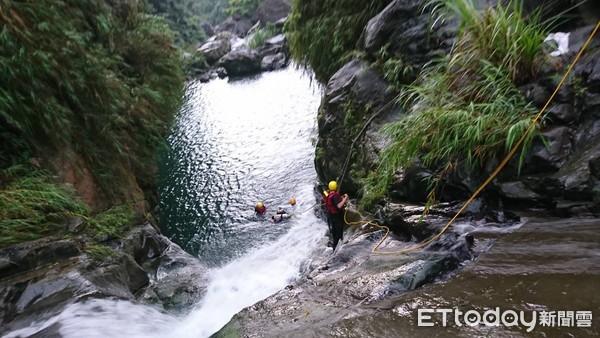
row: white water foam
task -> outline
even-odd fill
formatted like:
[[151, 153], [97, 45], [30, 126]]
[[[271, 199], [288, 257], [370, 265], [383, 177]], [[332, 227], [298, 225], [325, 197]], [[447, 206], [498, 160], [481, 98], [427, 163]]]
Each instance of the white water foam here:
[[55, 324], [59, 325], [58, 332], [65, 337], [193, 337], [197, 338], [208, 337], [220, 329], [239, 311], [277, 292], [301, 276], [301, 268], [306, 265], [307, 259], [322, 241], [326, 227], [311, 211], [290, 220], [289, 224], [281, 223], [272, 226], [291, 226], [290, 230], [275, 242], [252, 251], [222, 267], [211, 271], [211, 276], [206, 295], [195, 308], [187, 316], [180, 318], [162, 312], [150, 306], [125, 301], [104, 299], [95, 299], [67, 306], [59, 315], [41, 323], [33, 323], [28, 327], [7, 334], [5, 338], [27, 337]]
[[285, 235], [273, 244], [256, 250], [235, 261], [215, 271], [212, 275], [206, 295], [202, 301], [176, 329], [173, 333], [172, 337], [206, 337], [217, 331], [228, 322], [231, 317], [240, 310], [257, 302], [282, 289], [301, 276], [301, 268], [305, 263], [311, 252], [316, 249], [325, 232], [325, 225], [311, 213], [301, 220], [302, 224], [293, 228]]

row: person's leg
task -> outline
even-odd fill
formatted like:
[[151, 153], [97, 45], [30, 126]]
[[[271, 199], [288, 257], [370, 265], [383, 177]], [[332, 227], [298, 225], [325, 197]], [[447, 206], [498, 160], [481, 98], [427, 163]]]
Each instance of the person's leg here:
[[334, 251], [338, 243], [343, 237], [344, 224], [342, 219], [336, 215], [332, 218], [332, 225], [333, 247]]
[[326, 220], [328, 228], [329, 231], [327, 235], [328, 235], [330, 239], [328, 240], [327, 247], [332, 247], [333, 245], [333, 225], [332, 227], [333, 221], [333, 215], [326, 213]]

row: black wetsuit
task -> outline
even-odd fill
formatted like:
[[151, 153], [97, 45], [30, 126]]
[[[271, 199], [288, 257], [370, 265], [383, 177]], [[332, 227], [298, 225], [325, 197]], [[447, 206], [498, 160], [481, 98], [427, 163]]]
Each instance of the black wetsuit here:
[[335, 194], [335, 195], [331, 197], [331, 201], [330, 201], [335, 208], [339, 210], [336, 214], [329, 212], [327, 213], [328, 217], [331, 227], [331, 231], [333, 239], [333, 243], [332, 248], [333, 246], [334, 251], [339, 241], [343, 239], [344, 225], [345, 225], [344, 218], [343, 208], [341, 209], [337, 208], [337, 205], [341, 202], [341, 198], [339, 194]]

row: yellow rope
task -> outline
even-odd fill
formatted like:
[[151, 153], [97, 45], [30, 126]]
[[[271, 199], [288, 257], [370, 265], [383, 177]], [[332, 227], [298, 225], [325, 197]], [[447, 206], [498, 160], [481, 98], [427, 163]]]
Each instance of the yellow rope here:
[[[600, 26], [599, 20], [594, 29], [572, 63], [567, 70], [561, 80], [552, 94], [538, 114], [533, 119], [525, 132], [522, 136], [507, 154], [501, 162], [484, 183], [480, 185], [477, 189], [437, 235], [426, 241], [412, 247], [397, 251], [377, 251], [378, 247], [382, 244], [389, 234], [389, 228], [385, 226], [381, 226], [370, 221], [365, 223], [366, 224], [386, 229], [386, 234], [372, 250], [371, 253], [378, 254], [402, 254], [422, 248], [437, 240], [445, 232], [461, 213], [475, 198], [497, 175], [519, 148], [549, 105], [581, 56]], [[364, 222], [346, 222], [346, 214], [344, 214], [344, 221], [349, 225]]]

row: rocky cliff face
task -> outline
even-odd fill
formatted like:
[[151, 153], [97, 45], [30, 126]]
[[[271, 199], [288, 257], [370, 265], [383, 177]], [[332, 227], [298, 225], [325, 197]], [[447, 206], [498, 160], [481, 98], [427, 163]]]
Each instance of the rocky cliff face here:
[[[344, 176], [344, 189], [354, 195], [362, 185], [360, 181], [371, 171], [376, 170], [375, 159], [386, 143], [378, 131], [382, 125], [397, 119], [403, 112], [393, 101], [397, 93], [391, 88], [378, 71], [372, 68], [368, 62], [354, 59], [341, 68], [329, 81], [319, 112], [319, 137], [316, 153], [316, 166], [320, 179], [325, 182]], [[369, 21], [363, 32], [363, 37], [359, 44], [369, 58], [386, 46], [389, 50], [401, 51], [405, 63], [415, 69], [419, 69], [434, 56], [448, 51], [451, 45], [454, 29], [451, 25], [439, 27], [430, 33], [428, 27], [433, 18], [432, 12], [422, 11], [422, 4], [417, 1], [392, 1], [383, 11]], [[363, 126], [375, 113], [377, 115], [366, 127], [365, 132], [360, 133]], [[350, 151], [354, 152], [348, 165], [344, 166]], [[356, 137], [356, 142], [351, 144]]]
[[[288, 64], [289, 58], [286, 39], [282, 32], [283, 25], [291, 7], [291, 0], [264, 0], [257, 8], [251, 19], [234, 16], [228, 18], [213, 30], [217, 33], [212, 36], [198, 48], [197, 53], [203, 55], [204, 63], [197, 66], [196, 74], [204, 83], [212, 78], [229, 76], [233, 77], [250, 75], [282, 68]], [[264, 42], [257, 46], [253, 46], [251, 42], [264, 39]]]
[[[548, 108], [545, 119], [540, 125], [541, 135], [528, 152], [524, 167], [519, 175], [516, 161], [512, 161], [499, 178], [485, 191], [486, 202], [497, 206], [501, 203], [522, 207], [544, 207], [563, 215], [600, 213], [600, 205], [597, 198], [600, 187], [597, 172], [599, 138], [598, 97], [599, 42], [595, 39], [575, 67], [571, 76]], [[341, 68], [329, 81], [319, 112], [319, 135], [315, 161], [319, 178], [324, 182], [334, 179], [343, 179], [343, 190], [355, 195], [362, 186], [361, 182], [370, 171], [377, 170], [376, 157], [386, 143], [379, 131], [382, 124], [394, 120], [403, 112], [393, 104], [385, 105], [396, 95], [379, 72], [366, 61], [354, 59]], [[457, 22], [449, 22], [436, 26], [432, 31], [428, 29], [434, 18], [430, 12], [422, 10], [422, 3], [418, 1], [395, 0], [365, 26], [360, 45], [366, 59], [385, 46], [402, 54], [405, 63], [416, 69], [421, 69], [425, 63], [437, 56], [448, 52], [454, 38]], [[593, 26], [577, 27], [572, 23], [564, 26], [570, 29], [569, 53], [556, 57], [550, 57], [535, 80], [520, 87], [526, 98], [539, 109], [546, 103], [561, 77], [591, 32]], [[393, 202], [408, 203], [423, 203], [427, 195], [427, 184], [423, 181], [434, 174], [416, 162], [412, 167], [401, 170], [389, 188], [389, 196]], [[443, 201], [466, 199], [499, 163], [489, 163], [481, 172], [474, 172], [459, 167], [451, 177], [446, 178], [445, 187], [437, 197]], [[559, 8], [545, 8], [545, 16], [551, 16]], [[364, 125], [366, 131], [359, 135]]]

